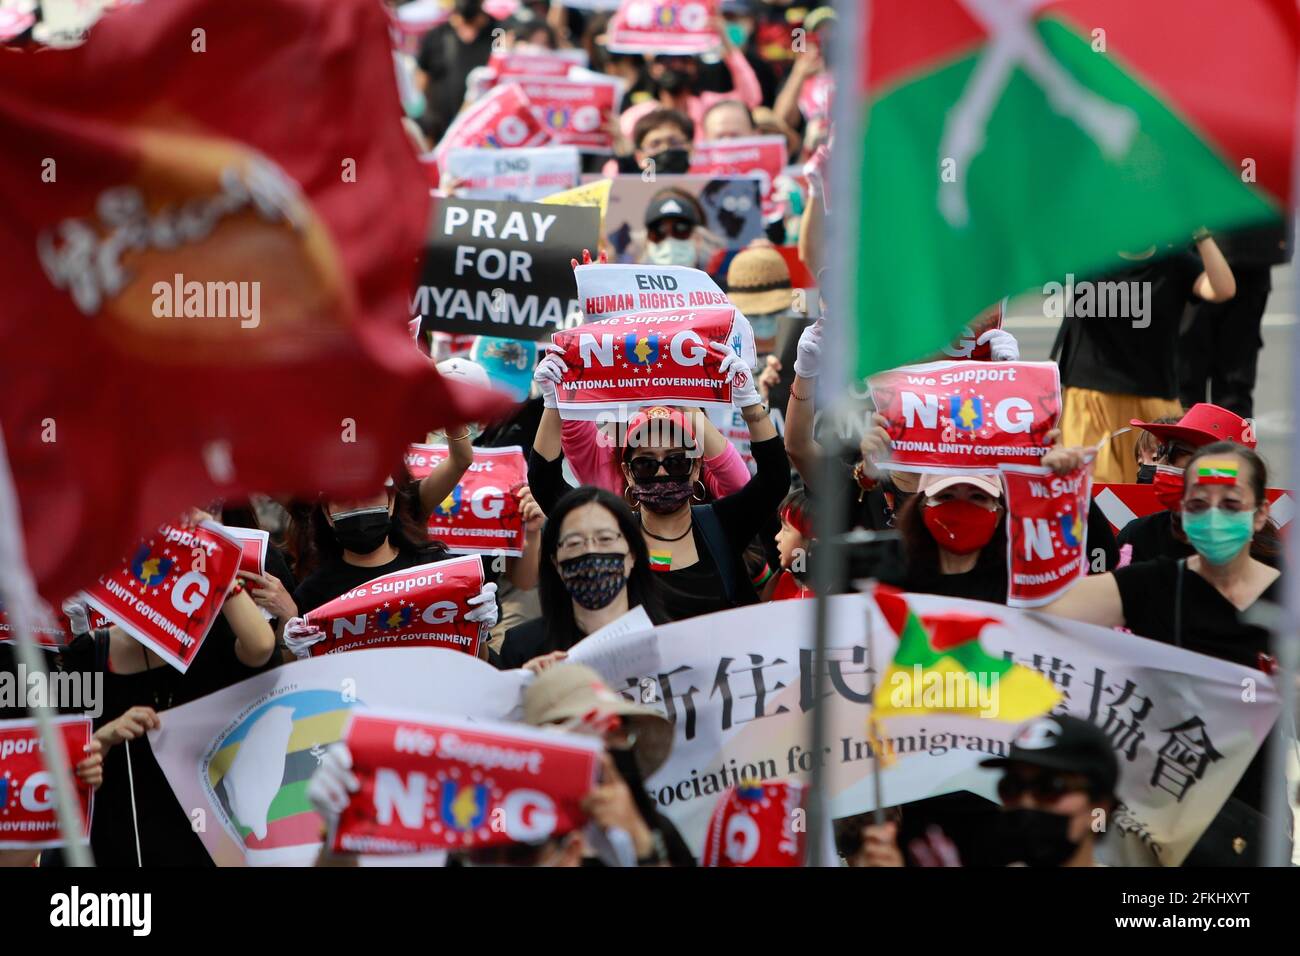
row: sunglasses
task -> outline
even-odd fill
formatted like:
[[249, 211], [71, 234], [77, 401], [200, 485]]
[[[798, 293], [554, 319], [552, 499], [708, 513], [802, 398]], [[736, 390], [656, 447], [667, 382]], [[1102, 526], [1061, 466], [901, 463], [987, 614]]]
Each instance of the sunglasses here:
[[1086, 783], [1081, 783], [1074, 777], [1058, 774], [1045, 774], [1028, 778], [1006, 773], [998, 783], [997, 788], [998, 795], [1003, 802], [1010, 803], [1017, 799], [1026, 792], [1032, 793], [1035, 798], [1044, 802], [1053, 801], [1069, 793], [1088, 790]]
[[678, 219], [664, 219], [647, 227], [647, 233], [650, 241], [658, 243], [670, 235], [674, 238], [681, 240], [689, 239], [693, 233], [695, 226], [686, 220]]
[[683, 453], [676, 453], [665, 457], [661, 460], [653, 457], [645, 456], [630, 459], [627, 463], [633, 478], [640, 483], [656, 477], [661, 465], [668, 476], [674, 478], [683, 478], [689, 475], [693, 466], [693, 460]]

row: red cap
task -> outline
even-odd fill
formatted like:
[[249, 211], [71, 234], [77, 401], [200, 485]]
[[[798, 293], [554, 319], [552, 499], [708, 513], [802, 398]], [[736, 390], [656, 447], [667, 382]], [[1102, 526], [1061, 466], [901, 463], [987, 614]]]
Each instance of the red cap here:
[[[659, 444], [665, 436], [681, 436], [685, 439], [682, 443], [683, 447], [692, 448], [697, 445], [694, 430], [690, 422], [679, 408], [667, 406], [649, 406], [639, 410], [632, 415], [627, 422], [623, 443], [625, 449], [645, 447], [652, 441]], [[649, 430], [649, 435], [636, 435], [637, 432]]]
[[1255, 448], [1257, 443], [1253, 427], [1247, 420], [1224, 408], [1210, 403], [1197, 403], [1191, 407], [1177, 423], [1167, 424], [1146, 423], [1136, 419], [1131, 420], [1130, 425], [1140, 428], [1165, 441], [1180, 441], [1197, 448], [1219, 441], [1229, 441], [1251, 449]]

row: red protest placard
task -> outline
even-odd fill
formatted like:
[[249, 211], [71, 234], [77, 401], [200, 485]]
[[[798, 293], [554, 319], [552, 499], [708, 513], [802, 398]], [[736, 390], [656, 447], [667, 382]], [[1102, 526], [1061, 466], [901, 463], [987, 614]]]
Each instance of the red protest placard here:
[[[45, 765], [42, 743], [34, 719], [0, 721], [0, 849], [37, 849], [63, 845], [57, 818], [52, 777]], [[78, 716], [54, 717], [55, 729], [62, 737], [70, 769], [84, 757], [93, 732], [91, 718]], [[82, 825], [78, 843], [88, 842], [93, 808], [93, 789], [73, 775], [72, 780], [80, 809]]]
[[1046, 435], [1059, 421], [1061, 405], [1058, 365], [1051, 362], [1000, 362], [961, 361], [932, 363], [895, 369], [870, 377], [869, 384], [877, 411], [887, 419], [891, 443], [889, 460], [879, 464], [892, 470], [921, 472], [948, 469], [991, 469], [1002, 463], [1036, 463], [1049, 448]]
[[311, 646], [312, 656], [386, 646], [412, 647], [419, 646], [441, 647], [477, 655], [481, 638], [480, 624], [463, 619], [472, 608], [466, 602], [482, 590], [484, 579], [481, 559], [477, 556], [467, 556], [431, 563], [381, 576], [343, 594], [305, 615], [306, 624], [320, 626], [327, 638]]
[[548, 143], [551, 138], [532, 112], [527, 95], [519, 84], [512, 83], [497, 86], [458, 114], [442, 138], [434, 152], [440, 166], [447, 150], [456, 147], [478, 147], [505, 148], [538, 146]]
[[586, 67], [588, 60], [586, 52], [580, 49], [565, 49], [551, 50], [540, 47], [530, 47], [493, 51], [490, 55], [487, 65], [498, 81], [506, 77], [566, 77], [574, 67]]
[[519, 842], [536, 843], [568, 832], [586, 823], [580, 804], [595, 784], [604, 746], [598, 738], [489, 721], [471, 722], [356, 710], [343, 733], [361, 787], [340, 816], [332, 844], [338, 852], [407, 853], [439, 849], [455, 850]]
[[721, 42], [713, 24], [718, 9], [716, 0], [623, 0], [608, 25], [606, 47], [612, 53], [648, 53], [656, 55], [698, 55], [716, 50]]
[[1002, 328], [1004, 317], [1006, 300], [983, 312], [963, 328], [961, 334], [949, 344], [943, 347], [941, 355], [936, 355], [934, 360], [941, 361], [946, 357], [954, 359], [969, 359], [981, 361], [991, 361], [991, 343], [978, 345], [977, 340], [987, 331]]
[[622, 89], [617, 81], [539, 77], [521, 77], [516, 80], [525, 90], [534, 116], [556, 145], [574, 145], [588, 152], [609, 153], [613, 148], [610, 121], [617, 111]]
[[698, 143], [693, 150], [689, 172], [695, 174], [707, 174], [715, 176], [753, 176], [759, 180], [764, 216], [769, 218], [777, 208], [772, 196], [773, 182], [786, 166], [788, 144], [784, 137], [778, 134]]
[[707, 867], [798, 867], [803, 865], [807, 836], [806, 829], [795, 825], [805, 814], [806, 791], [803, 785], [793, 782], [779, 782], [743, 784], [730, 788], [717, 805], [709, 822], [701, 864]]
[[693, 310], [650, 312], [599, 320], [551, 335], [553, 342], [565, 350], [561, 357], [567, 369], [557, 389], [557, 407], [565, 418], [596, 418], [600, 413], [649, 404], [683, 405], [726, 408], [731, 404], [731, 386], [720, 372], [721, 356], [708, 343], [730, 341], [733, 334], [735, 309], [703, 308]]
[[[527, 465], [521, 446], [506, 446], [498, 448], [474, 448], [474, 460], [450, 495], [433, 510], [428, 523], [430, 535], [444, 543], [453, 553], [522, 556], [525, 535], [523, 517], [514, 491], [527, 482]], [[404, 459], [409, 473], [416, 480], [422, 479], [448, 456], [447, 447], [440, 445], [412, 444]]]
[[[33, 635], [38, 646], [53, 649], [60, 649], [66, 644], [71, 631], [64, 616], [60, 613], [55, 624], [39, 624], [34, 628]], [[0, 644], [14, 643], [16, 639], [3, 604], [0, 602]]]
[[83, 592], [86, 602], [180, 671], [187, 671], [220, 610], [243, 555], [242, 546], [224, 527], [208, 520], [191, 528], [163, 524], [153, 536], [142, 541], [116, 570], [100, 578], [97, 584]]
[[1087, 519], [1091, 494], [1091, 467], [1091, 462], [1063, 476], [1041, 466], [1000, 465], [1006, 498], [1009, 587], [1007, 604], [1013, 607], [1037, 607], [1054, 600], [1088, 572], [1088, 557], [1086, 541]]
[[269, 533], [258, 529], [224, 526], [226, 531], [241, 544], [242, 553], [238, 568], [239, 571], [249, 572], [264, 576], [266, 557], [269, 546]]

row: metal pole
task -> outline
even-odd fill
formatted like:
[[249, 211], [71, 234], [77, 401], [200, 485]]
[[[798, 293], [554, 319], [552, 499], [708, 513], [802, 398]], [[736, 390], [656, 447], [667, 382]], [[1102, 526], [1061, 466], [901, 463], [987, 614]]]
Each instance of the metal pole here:
[[[836, 144], [830, 159], [830, 190], [840, 214], [825, 217], [830, 240], [821, 246], [829, 252], [829, 315], [825, 324], [821, 369], [816, 388], [817, 405], [833, 426], [845, 395], [855, 352], [856, 305], [853, 261], [856, 257], [861, 131], [860, 115], [866, 104], [859, 101], [860, 72], [867, 50], [858, 48], [869, 0], [834, 0], [837, 17], [832, 39], [835, 86], [833, 117]], [[813, 493], [817, 495], [816, 528], [819, 552], [813, 569], [814, 587], [814, 701], [810, 746], [813, 757], [809, 804], [810, 866], [829, 866], [822, 837], [830, 821], [826, 787], [827, 718], [825, 701], [829, 620], [828, 595], [843, 580], [846, 550], [837, 539], [846, 522], [844, 497], [838, 491], [841, 442], [837, 428], [824, 429], [823, 454], [817, 468]]]
[[[1287, 739], [1288, 730], [1293, 733], [1296, 702], [1295, 683], [1300, 642], [1300, 576], [1295, 573], [1300, 561], [1300, 536], [1291, 533], [1288, 537], [1286, 566], [1290, 572], [1284, 576], [1284, 614], [1273, 636], [1273, 650], [1278, 663], [1277, 684], [1280, 701], [1279, 718], [1270, 737], [1266, 739], [1269, 755], [1265, 768], [1265, 810], [1267, 830], [1264, 849], [1264, 865], [1277, 867], [1289, 865], [1290, 834], [1287, 825], [1291, 818], [1287, 789], [1286, 773], [1289, 750]], [[1291, 409], [1300, 409], [1300, 333], [1293, 329], [1291, 348]], [[1292, 157], [1292, 204], [1289, 213], [1295, 221], [1300, 212], [1300, 149]], [[1300, 436], [1293, 434], [1290, 451], [1290, 479], [1293, 484], [1300, 475]], [[1300, 100], [1292, 128], [1300, 132]], [[1293, 308], [1300, 314], [1300, 302], [1293, 302]], [[1300, 74], [1295, 88], [1300, 94]]]
[[[29, 675], [45, 672], [44, 661], [33, 637], [41, 604], [25, 556], [21, 517], [18, 505], [16, 485], [10, 469], [4, 437], [0, 430], [0, 597], [3, 601], [15, 639], [14, 644], [17, 659]], [[79, 807], [75, 799], [68, 759], [61, 734], [54, 729], [53, 717], [57, 712], [48, 698], [41, 706], [31, 708], [42, 744], [42, 754], [53, 783], [57, 815], [66, 859], [70, 866], [92, 866], [93, 862], [88, 846], [80, 842], [82, 829]]]

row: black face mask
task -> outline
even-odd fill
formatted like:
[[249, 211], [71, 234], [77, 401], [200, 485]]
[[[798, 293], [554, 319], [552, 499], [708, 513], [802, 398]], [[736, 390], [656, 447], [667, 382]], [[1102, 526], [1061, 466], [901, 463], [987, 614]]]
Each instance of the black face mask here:
[[560, 577], [573, 600], [586, 610], [597, 610], [608, 606], [624, 588], [627, 579], [624, 570], [626, 554], [593, 552], [565, 559], [558, 563]]
[[1137, 484], [1152, 484], [1157, 470], [1157, 465], [1153, 464], [1140, 464], [1138, 469]]
[[1079, 846], [1068, 835], [1070, 818], [1064, 815], [1033, 809], [1004, 810], [997, 814], [978, 846], [976, 866], [1004, 866], [1022, 864], [1032, 867], [1052, 868], [1061, 866], [1074, 855]]
[[667, 174], [684, 174], [688, 172], [690, 163], [690, 155], [687, 149], [681, 148], [670, 148], [661, 151], [651, 157], [655, 172]]
[[393, 519], [386, 507], [378, 507], [345, 513], [334, 518], [333, 532], [336, 540], [343, 549], [358, 554], [369, 554], [381, 547], [388, 537]]

